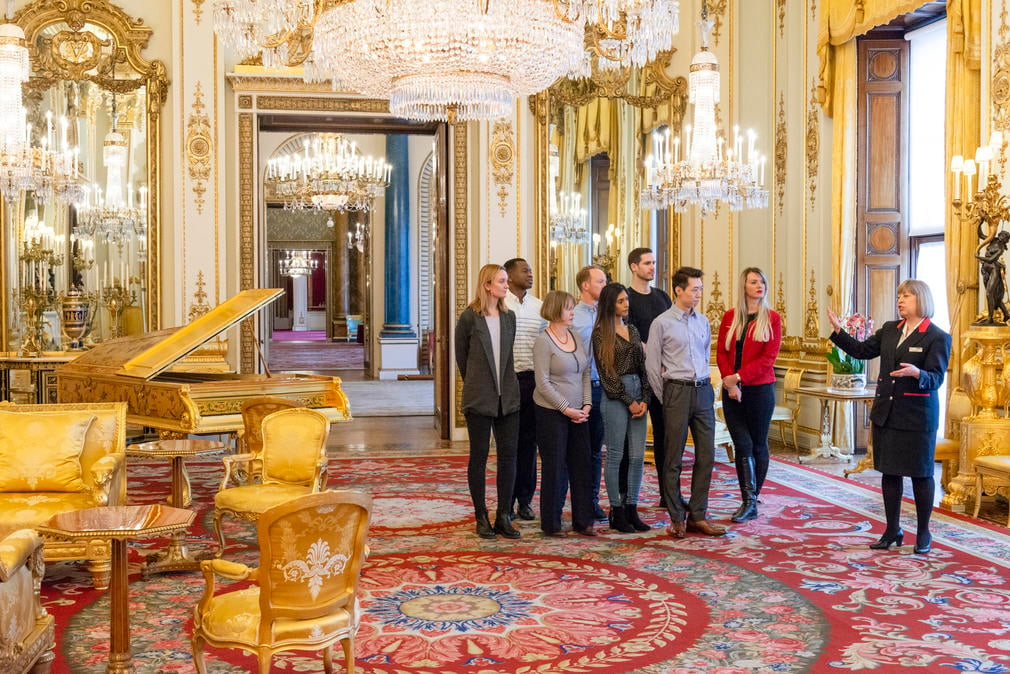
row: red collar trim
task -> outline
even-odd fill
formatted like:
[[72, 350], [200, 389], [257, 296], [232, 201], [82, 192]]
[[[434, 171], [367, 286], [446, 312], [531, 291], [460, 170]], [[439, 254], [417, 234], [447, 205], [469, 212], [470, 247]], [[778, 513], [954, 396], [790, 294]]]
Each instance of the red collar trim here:
[[[927, 330], [931, 323], [930, 319], [927, 317], [922, 319], [918, 326], [916, 332], [923, 333]], [[899, 330], [902, 329], [906, 321], [904, 318], [896, 326]]]

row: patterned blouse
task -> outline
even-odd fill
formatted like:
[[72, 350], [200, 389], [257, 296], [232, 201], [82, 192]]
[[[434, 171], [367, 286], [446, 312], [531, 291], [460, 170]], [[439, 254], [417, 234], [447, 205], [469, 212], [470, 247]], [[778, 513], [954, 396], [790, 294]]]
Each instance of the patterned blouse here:
[[608, 374], [601, 365], [598, 357], [601, 347], [598, 332], [593, 334], [593, 351], [596, 356], [597, 368], [599, 372], [602, 388], [609, 398], [622, 401], [626, 406], [639, 401], [629, 395], [626, 391], [621, 377], [629, 374], [638, 376], [641, 382], [641, 388], [642, 392], [641, 401], [648, 403], [651, 396], [645, 365], [645, 356], [638, 330], [634, 325], [628, 325], [629, 339], [624, 339], [620, 334], [616, 335], [614, 359], [614, 374]]

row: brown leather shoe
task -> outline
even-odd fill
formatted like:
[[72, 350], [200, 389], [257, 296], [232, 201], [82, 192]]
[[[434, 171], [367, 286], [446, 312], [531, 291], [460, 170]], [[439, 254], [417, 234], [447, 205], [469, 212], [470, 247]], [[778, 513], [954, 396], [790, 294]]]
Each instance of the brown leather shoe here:
[[584, 528], [577, 528], [573, 527], [573, 531], [577, 534], [583, 536], [591, 537], [595, 537], [598, 535], [592, 524]]
[[724, 527], [714, 525], [706, 520], [696, 520], [688, 519], [686, 523], [686, 530], [699, 533], [710, 536], [720, 536], [725, 535], [726, 531]]
[[682, 521], [672, 522], [667, 529], [667, 534], [675, 538], [684, 539], [686, 535], [685, 523]]

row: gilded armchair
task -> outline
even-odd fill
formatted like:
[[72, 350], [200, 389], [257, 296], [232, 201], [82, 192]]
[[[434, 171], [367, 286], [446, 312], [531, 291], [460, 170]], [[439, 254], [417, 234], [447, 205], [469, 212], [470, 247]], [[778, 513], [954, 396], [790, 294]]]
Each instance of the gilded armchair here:
[[223, 457], [226, 473], [239, 484], [252, 482], [260, 477], [262, 466], [261, 454], [263, 444], [261, 426], [264, 418], [275, 411], [299, 407], [303, 405], [288, 399], [271, 396], [257, 396], [245, 400], [241, 407], [243, 426], [238, 432], [239, 453]]
[[798, 428], [798, 417], [800, 406], [800, 401], [797, 389], [801, 384], [805, 371], [801, 368], [789, 368], [784, 376], [782, 404], [774, 407], [771, 420], [779, 430], [779, 438], [786, 447], [784, 424], [788, 423], [791, 427], [793, 445], [799, 453], [797, 432]]
[[[372, 498], [356, 491], [328, 491], [295, 498], [265, 511], [257, 523], [261, 565], [257, 568], [218, 559], [204, 561], [201, 565], [206, 584], [204, 593], [195, 609], [191, 643], [197, 672], [204, 673], [203, 650], [205, 644], [221, 648], [238, 648], [257, 654], [260, 674], [269, 673], [272, 654], [287, 650], [323, 651], [324, 670], [332, 673], [332, 645], [341, 642], [348, 672], [354, 672], [353, 638], [359, 623], [357, 584], [364, 558]], [[232, 580], [254, 580], [252, 587], [215, 595], [215, 575]]]
[[227, 465], [219, 490], [215, 497], [213, 524], [219, 543], [218, 556], [224, 552], [225, 542], [221, 522], [225, 513], [249, 521], [255, 521], [269, 508], [297, 497], [320, 491], [325, 484], [327, 461], [325, 449], [331, 423], [324, 414], [309, 408], [294, 408], [273, 412], [264, 418], [261, 425], [263, 447], [261, 454], [261, 482], [234, 487], [228, 487], [231, 477]]
[[0, 671], [12, 674], [22, 674], [29, 671], [38, 674], [49, 672], [54, 656], [54, 620], [41, 605], [40, 586], [44, 571], [44, 566], [41, 537], [29, 528], [13, 532], [0, 541], [0, 626]]
[[[126, 403], [92, 403], [0, 406], [0, 465], [0, 537], [19, 529], [36, 527], [57, 513], [99, 506], [126, 504], [125, 447], [126, 421]], [[110, 572], [110, 545], [108, 540], [96, 540], [83, 544], [45, 538], [44, 553], [46, 562], [85, 559], [97, 589], [108, 588]], [[23, 471], [29, 468], [40, 472], [11, 480], [11, 468], [14, 464]], [[61, 463], [73, 473], [61, 475], [50, 468]], [[81, 439], [78, 432], [82, 424], [86, 426], [82, 445], [75, 446]], [[30, 455], [23, 450], [26, 445], [31, 447]]]

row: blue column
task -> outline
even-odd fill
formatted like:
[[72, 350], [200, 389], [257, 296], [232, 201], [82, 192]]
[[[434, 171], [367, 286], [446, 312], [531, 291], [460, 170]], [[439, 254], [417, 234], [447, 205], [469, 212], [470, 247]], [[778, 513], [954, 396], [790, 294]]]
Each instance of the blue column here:
[[417, 338], [410, 322], [410, 231], [409, 167], [408, 136], [401, 134], [388, 134], [386, 138], [386, 160], [393, 165], [390, 184], [386, 189], [385, 210], [385, 268], [384, 273], [385, 289], [385, 321], [379, 336]]

